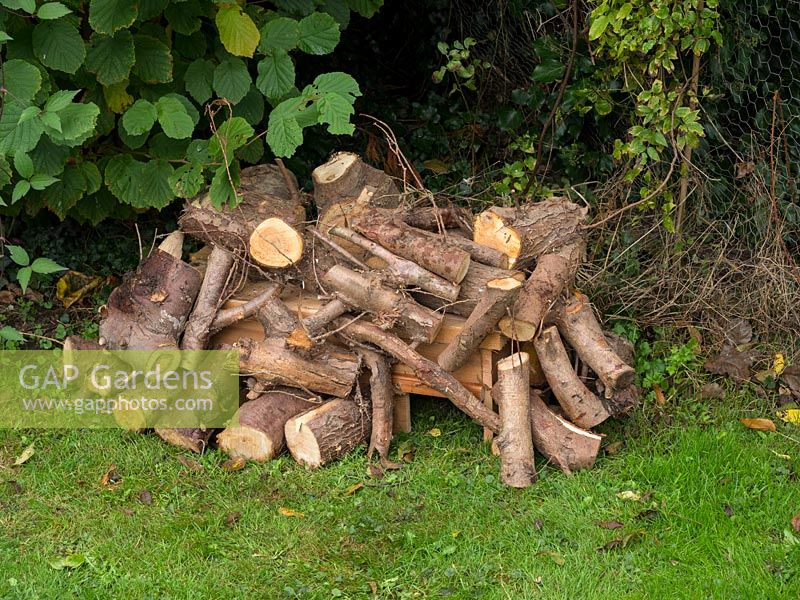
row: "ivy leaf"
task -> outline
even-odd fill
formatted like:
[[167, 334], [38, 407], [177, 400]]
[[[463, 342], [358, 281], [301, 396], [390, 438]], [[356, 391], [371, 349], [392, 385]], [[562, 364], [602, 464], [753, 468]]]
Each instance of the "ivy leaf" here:
[[194, 130], [194, 123], [183, 104], [175, 98], [163, 96], [158, 101], [155, 107], [158, 121], [167, 136], [174, 139], [181, 139], [190, 137]]
[[223, 149], [229, 163], [233, 156], [234, 151], [244, 145], [247, 141], [254, 133], [253, 129], [243, 117], [232, 117], [219, 126], [208, 144], [208, 151], [212, 157], [223, 158]]
[[246, 95], [250, 88], [252, 82], [245, 63], [241, 59], [233, 58], [226, 58], [215, 68], [213, 76], [213, 88], [219, 97], [228, 99], [231, 103], [236, 104]]
[[303, 139], [302, 130], [295, 117], [292, 109], [298, 102], [297, 97], [285, 101], [278, 105], [271, 113], [268, 121], [267, 142], [275, 155], [281, 157], [290, 157], [302, 143]]
[[216, 22], [222, 44], [228, 52], [236, 56], [252, 57], [260, 39], [259, 31], [250, 17], [237, 5], [223, 5], [216, 14]]
[[203, 175], [202, 168], [198, 165], [183, 165], [172, 174], [169, 179], [169, 185], [175, 195], [181, 198], [189, 199], [197, 195], [205, 183]]
[[60, 2], [51, 2], [42, 5], [36, 13], [38, 18], [42, 20], [50, 20], [57, 19], [72, 12], [70, 9]]
[[256, 87], [268, 98], [278, 98], [284, 95], [290, 91], [294, 85], [295, 81], [295, 69], [293, 61], [285, 50], [274, 50], [258, 63], [258, 76], [256, 82]]
[[278, 50], [283, 50], [288, 51], [296, 48], [299, 42], [299, 25], [296, 20], [286, 17], [279, 17], [268, 22], [261, 28], [261, 41], [259, 45], [259, 50], [268, 55], [271, 51]]
[[2, 66], [2, 71], [5, 85], [9, 98], [16, 100], [18, 102], [28, 102], [34, 97], [41, 87], [42, 79], [40, 71], [32, 64], [24, 60], [16, 59], [5, 61]]
[[532, 73], [531, 78], [534, 81], [542, 83], [551, 83], [562, 79], [565, 71], [565, 67], [559, 60], [546, 60], [537, 65]]
[[312, 84], [321, 92], [334, 92], [343, 96], [352, 103], [355, 98], [362, 95], [357, 82], [352, 76], [342, 72], [332, 72], [319, 75]]
[[93, 30], [99, 33], [113, 35], [117, 30], [129, 27], [136, 19], [138, 12], [137, 3], [133, 0], [91, 0], [89, 8], [89, 23]]
[[355, 127], [350, 121], [350, 117], [354, 112], [353, 104], [336, 92], [325, 92], [317, 102], [321, 121], [328, 124], [328, 131], [333, 134], [353, 134]]
[[40, 191], [59, 181], [58, 178], [43, 174], [36, 174], [31, 177], [29, 181], [32, 189]]
[[328, 54], [335, 48], [339, 41], [340, 37], [340, 32], [338, 23], [329, 14], [325, 13], [316, 12], [309, 15], [300, 21], [298, 26], [299, 34], [298, 47], [303, 51], [309, 54], [319, 55]]
[[126, 111], [121, 120], [121, 124], [130, 135], [137, 136], [149, 132], [155, 123], [158, 116], [156, 108], [151, 102], [143, 99], [139, 99]]
[[18, 174], [25, 179], [29, 179], [34, 173], [34, 166], [31, 158], [27, 153], [21, 152], [17, 152], [14, 156], [14, 166]]
[[86, 50], [84, 42], [77, 28], [65, 20], [60, 20], [42, 22], [36, 25], [33, 30], [32, 37], [33, 52], [39, 61], [47, 68], [74, 74], [83, 63], [86, 57]]
[[136, 75], [146, 83], [167, 83], [172, 81], [173, 60], [169, 49], [164, 43], [153, 37], [145, 35], [134, 35], [135, 53], [135, 65], [133, 70]]
[[18, 122], [24, 109], [18, 103], [6, 101], [4, 105], [0, 119], [0, 154], [9, 155], [18, 152], [29, 152], [36, 146], [43, 132], [43, 127], [40, 119], [30, 119], [23, 122]]
[[78, 93], [78, 90], [62, 90], [54, 93], [49, 97], [45, 104], [44, 110], [48, 112], [57, 112], [67, 107]]
[[89, 49], [86, 60], [86, 69], [97, 74], [97, 80], [103, 85], [110, 85], [127, 79], [135, 60], [133, 38], [130, 31], [123, 30], [112, 36], [98, 34], [92, 35], [92, 43]]
[[184, 83], [186, 91], [201, 105], [211, 98], [212, 94], [212, 86], [214, 70], [214, 65], [212, 61], [204, 59], [198, 59], [191, 63], [184, 74]]

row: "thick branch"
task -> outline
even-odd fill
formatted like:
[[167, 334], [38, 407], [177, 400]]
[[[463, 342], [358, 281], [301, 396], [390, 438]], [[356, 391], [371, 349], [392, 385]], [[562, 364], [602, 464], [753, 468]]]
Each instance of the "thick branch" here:
[[201, 288], [190, 316], [188, 320], [181, 344], [182, 350], [200, 350], [205, 349], [211, 334], [211, 325], [214, 320], [230, 280], [235, 262], [234, 255], [221, 247], [214, 246], [209, 257]]

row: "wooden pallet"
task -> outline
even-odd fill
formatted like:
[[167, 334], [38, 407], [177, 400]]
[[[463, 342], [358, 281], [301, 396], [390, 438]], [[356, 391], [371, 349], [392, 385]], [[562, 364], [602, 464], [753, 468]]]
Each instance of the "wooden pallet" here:
[[[507, 341], [497, 331], [488, 336], [464, 366], [453, 374], [467, 389], [490, 406], [492, 401], [489, 393], [494, 381], [494, 373], [498, 352], [503, 349]], [[408, 394], [444, 397], [441, 393], [428, 387], [418, 379], [410, 368], [403, 364], [398, 363], [393, 366], [393, 382], [406, 397], [400, 400], [396, 415], [401, 431], [410, 428], [410, 417], [408, 413]], [[465, 318], [447, 314], [444, 319], [440, 332], [433, 343], [417, 345], [416, 349], [421, 355], [434, 361], [447, 345], [462, 329]], [[231, 344], [246, 337], [259, 341], [264, 339], [263, 327], [254, 319], [246, 319], [217, 333], [212, 342], [216, 344]], [[301, 319], [316, 312], [323, 303], [315, 297], [305, 296], [298, 290], [286, 289], [280, 299]], [[227, 302], [223, 308], [235, 307], [256, 296], [263, 288], [263, 284], [251, 284], [247, 285], [233, 298]]]

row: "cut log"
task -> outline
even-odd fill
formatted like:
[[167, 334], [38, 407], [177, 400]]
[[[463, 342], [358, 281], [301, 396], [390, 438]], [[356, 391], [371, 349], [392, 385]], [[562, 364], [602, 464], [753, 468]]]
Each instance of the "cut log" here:
[[263, 305], [274, 298], [277, 298], [281, 292], [282, 286], [275, 284], [269, 284], [264, 290], [255, 297], [242, 304], [223, 310], [219, 310], [210, 327], [211, 333], [215, 333], [240, 321], [251, 317], [257, 313]]
[[373, 197], [372, 205], [378, 207], [396, 207], [400, 201], [399, 192], [393, 181], [387, 174], [364, 163], [356, 153], [340, 152], [335, 154], [324, 164], [316, 168], [311, 174], [314, 185], [314, 199], [320, 216], [333, 205], [351, 202], [357, 198], [365, 187], [369, 187]]
[[339, 299], [334, 299], [324, 305], [318, 310], [301, 321], [302, 333], [297, 330], [291, 335], [299, 337], [303, 335], [311, 340], [317, 338], [323, 331], [325, 326], [348, 311], [350, 307]]
[[256, 314], [256, 318], [262, 326], [264, 330], [264, 337], [284, 338], [289, 335], [298, 327], [299, 323], [298, 319], [284, 303], [277, 297], [273, 297], [262, 305]]
[[406, 285], [416, 286], [436, 296], [452, 302], [457, 299], [460, 289], [459, 285], [454, 284], [423, 268], [413, 261], [407, 260], [394, 254], [379, 244], [372, 241], [347, 228], [337, 226], [330, 229], [331, 234], [346, 240], [364, 249], [382, 260], [384, 264], [383, 268], [397, 280]]
[[264, 266], [279, 268], [296, 263], [302, 253], [302, 224], [305, 219], [305, 208], [293, 177], [275, 165], [264, 164], [243, 169], [240, 178], [241, 182], [237, 190], [244, 200], [235, 207], [225, 207], [221, 210], [215, 209], [207, 193], [199, 196], [187, 204], [179, 221], [181, 230], [206, 243], [221, 247], [240, 256], [250, 253], [253, 259]]
[[527, 353], [516, 353], [497, 362], [497, 381], [493, 388], [493, 397], [499, 408], [501, 423], [501, 431], [495, 440], [500, 453], [501, 467], [501, 479], [504, 484], [517, 488], [527, 487], [536, 481], [537, 475], [534, 462], [534, 450], [532, 438], [529, 390], [529, 361]]
[[476, 216], [474, 223], [473, 238], [475, 242], [503, 252], [509, 257], [509, 268], [527, 268], [539, 257], [581, 237], [580, 229], [586, 219], [587, 209], [570, 202], [565, 198], [552, 198], [539, 202], [531, 202], [516, 208], [492, 207]]
[[486, 265], [498, 268], [505, 269], [509, 269], [509, 259], [507, 255], [495, 249], [477, 243], [471, 240], [455, 235], [446, 235], [447, 242], [469, 253], [473, 261], [477, 261]]
[[157, 249], [146, 258], [134, 272], [126, 275], [122, 284], [111, 293], [100, 326], [100, 344], [111, 350], [126, 349], [146, 350], [153, 349], [178, 349], [178, 342], [201, 285], [201, 277], [198, 271], [180, 259], [180, 244], [174, 243], [181, 234], [177, 233], [168, 237], [161, 245], [170, 251]]
[[580, 240], [556, 251], [539, 257], [535, 268], [517, 297], [511, 311], [511, 315], [500, 320], [499, 329], [505, 336], [520, 341], [527, 341], [533, 338], [545, 317], [562, 292], [574, 279], [580, 259], [584, 251], [584, 243]]
[[233, 275], [234, 255], [220, 247], [215, 246], [209, 256], [202, 284], [193, 309], [187, 323], [181, 344], [182, 350], [204, 350], [211, 334], [211, 325], [223, 300], [225, 292]]
[[306, 467], [315, 468], [342, 457], [364, 441], [369, 431], [369, 416], [353, 401], [341, 399], [335, 399], [311, 410], [289, 419], [285, 426], [285, 436], [287, 447], [295, 460]]
[[521, 282], [525, 282], [525, 276], [523, 272], [496, 268], [472, 261], [466, 277], [461, 281], [458, 298], [453, 302], [449, 302], [442, 298], [420, 292], [413, 294], [416, 300], [427, 307], [435, 309], [443, 309], [445, 312], [465, 317], [469, 317], [473, 312], [482, 298], [487, 294], [487, 285], [489, 281], [506, 279], [510, 277]]
[[545, 386], [547, 382], [537, 356], [534, 344], [531, 340], [527, 342], [524, 342], [519, 345], [521, 351], [529, 353], [531, 370], [530, 381], [530, 385], [537, 388]]
[[449, 204], [444, 206], [412, 207], [404, 212], [402, 219], [408, 225], [415, 228], [441, 233], [448, 229], [466, 229], [468, 232], [472, 225], [473, 217], [469, 209], [459, 206]]
[[242, 405], [238, 412], [238, 425], [224, 430], [216, 438], [219, 448], [231, 457], [264, 462], [272, 459], [279, 455], [285, 447], [284, 426], [289, 419], [301, 413], [312, 409], [320, 404], [319, 399], [312, 397], [300, 390], [290, 391], [270, 391]]
[[481, 400], [468, 391], [454, 376], [441, 369], [437, 364], [423, 357], [398, 338], [374, 325], [360, 321], [352, 322], [343, 317], [334, 322], [342, 335], [358, 342], [374, 344], [391, 356], [409, 366], [419, 380], [429, 387], [439, 392], [456, 406], [479, 424], [490, 429], [495, 433], [499, 433], [501, 426], [499, 416], [483, 404]]
[[326, 289], [333, 290], [341, 301], [355, 308], [367, 311], [375, 316], [378, 322], [397, 325], [405, 338], [431, 343], [436, 337], [442, 324], [443, 316], [419, 305], [403, 293], [383, 285], [381, 279], [373, 274], [360, 274], [340, 265], [329, 270], [321, 280]]
[[210, 439], [214, 432], [214, 429], [191, 428], [182, 428], [166, 429], [156, 428], [155, 431], [158, 436], [169, 444], [186, 449], [199, 454], [203, 453], [208, 445]]
[[[493, 331], [498, 322], [507, 312], [508, 308], [515, 298], [517, 293], [522, 286], [520, 281], [512, 277], [507, 277], [500, 279], [490, 280], [487, 284], [487, 292], [463, 325], [462, 329], [454, 339], [450, 341], [436, 361], [445, 371], [454, 372], [463, 366], [485, 338]], [[529, 364], [526, 358], [526, 366]]]
[[253, 375], [260, 381], [270, 385], [284, 385], [338, 397], [348, 396], [359, 374], [359, 362], [357, 357], [350, 353], [329, 348], [321, 348], [312, 356], [302, 356], [286, 347], [284, 338], [269, 338], [261, 342], [254, 342], [250, 339], [242, 340], [233, 347], [240, 352], [240, 371], [242, 375]]
[[403, 257], [440, 276], [454, 283], [460, 283], [467, 274], [471, 259], [468, 253], [454, 246], [441, 237], [432, 235], [428, 232], [422, 231], [388, 218], [385, 211], [371, 209], [359, 213], [353, 222], [352, 228], [396, 255]]
[[555, 326], [551, 326], [544, 329], [538, 337], [533, 341], [538, 358], [552, 392], [571, 421], [580, 427], [588, 429], [606, 420], [610, 415], [599, 398], [590, 391], [578, 377], [574, 371], [568, 355], [557, 330]]
[[604, 384], [606, 398], [611, 398], [616, 390], [621, 390], [632, 384], [635, 378], [635, 370], [621, 359], [611, 348], [606, 340], [603, 330], [595, 317], [587, 297], [577, 291], [556, 311], [556, 321], [560, 332], [580, 357], [597, 375]]
[[376, 450], [382, 463], [388, 462], [390, 444], [393, 436], [393, 419], [394, 415], [393, 404], [395, 392], [392, 382], [391, 365], [385, 356], [377, 352], [362, 348], [357, 351], [371, 372], [369, 383], [370, 396], [372, 409], [371, 418], [371, 433], [367, 456], [369, 460]]
[[541, 398], [541, 393], [537, 390], [532, 390], [530, 395], [531, 409], [531, 426], [535, 448], [551, 463], [555, 465], [568, 475], [577, 470], [588, 469], [593, 466], [600, 447], [601, 436], [580, 428], [560, 416], [550, 409]]

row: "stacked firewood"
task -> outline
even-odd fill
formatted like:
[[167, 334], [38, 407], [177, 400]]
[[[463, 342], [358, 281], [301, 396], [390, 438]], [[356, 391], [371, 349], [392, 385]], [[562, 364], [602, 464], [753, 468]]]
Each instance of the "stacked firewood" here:
[[[219, 432], [200, 428], [155, 431], [166, 441], [199, 452], [213, 441], [230, 456], [265, 461], [288, 449], [297, 461], [313, 468], [337, 459], [368, 439], [368, 454], [388, 465], [395, 394], [391, 377], [393, 361], [405, 363], [425, 385], [441, 393], [473, 420], [495, 433], [503, 482], [521, 488], [535, 481], [534, 448], [565, 472], [592, 466], [602, 439], [589, 429], [629, 409], [638, 397], [629, 357], [624, 361], [618, 340], [605, 335], [587, 298], [572, 288], [586, 246], [582, 230], [587, 210], [560, 197], [511, 208], [491, 207], [476, 216], [462, 207], [436, 204], [432, 195], [414, 205], [391, 178], [350, 153], [339, 153], [313, 172], [313, 205], [281, 162], [242, 170], [238, 206], [217, 211], [204, 194], [188, 203], [179, 221], [180, 230], [167, 237], [111, 295], [100, 328], [100, 346], [111, 349], [211, 349], [213, 334], [245, 318], [255, 318], [264, 328], [264, 340], [241, 339], [230, 347], [238, 350], [247, 399], [239, 409], [238, 425]], [[498, 409], [473, 394], [454, 376], [488, 335], [498, 330], [509, 340], [496, 365], [496, 384], [487, 392]], [[435, 361], [423, 357], [415, 348], [435, 341], [446, 312], [464, 317], [463, 326]], [[279, 297], [289, 287], [324, 301], [319, 310], [300, 319]], [[230, 309], [222, 306], [246, 280], [264, 280], [262, 293]], [[182, 261], [183, 234], [207, 244], [202, 266]], [[319, 216], [314, 222], [305, 221], [312, 210]]]

